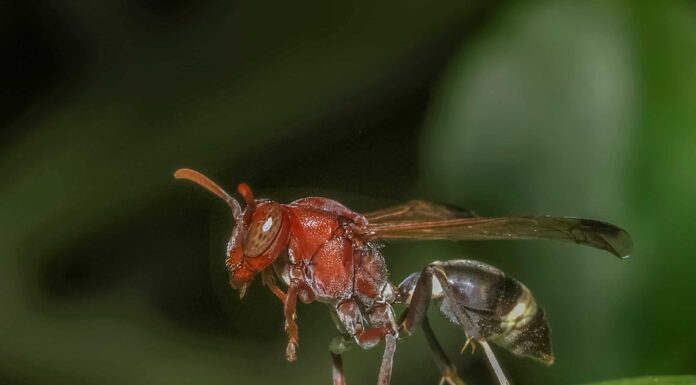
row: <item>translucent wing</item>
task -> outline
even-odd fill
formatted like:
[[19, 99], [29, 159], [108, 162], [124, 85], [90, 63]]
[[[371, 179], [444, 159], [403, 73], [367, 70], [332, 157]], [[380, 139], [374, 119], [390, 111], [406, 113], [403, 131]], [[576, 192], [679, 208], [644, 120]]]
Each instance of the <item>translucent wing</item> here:
[[387, 223], [397, 221], [416, 221], [439, 220], [459, 218], [467, 218], [477, 216], [474, 212], [467, 210], [449, 206], [440, 205], [421, 200], [413, 200], [406, 203], [371, 212], [363, 215], [372, 224]]
[[544, 239], [571, 242], [605, 250], [621, 258], [627, 257], [632, 250], [632, 240], [624, 230], [611, 224], [595, 220], [564, 217], [536, 216], [505, 217], [495, 218], [477, 217], [468, 211], [452, 209], [422, 201], [412, 201], [405, 204], [366, 214], [369, 223], [363, 236], [368, 240], [380, 240], [403, 239], [430, 240], [438, 239], [453, 240], [507, 240]]

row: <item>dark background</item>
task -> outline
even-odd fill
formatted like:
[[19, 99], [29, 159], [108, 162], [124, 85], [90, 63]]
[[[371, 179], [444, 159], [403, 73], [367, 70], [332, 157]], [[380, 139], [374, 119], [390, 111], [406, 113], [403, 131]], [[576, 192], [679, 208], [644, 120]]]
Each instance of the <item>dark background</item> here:
[[[691, 1], [647, 1], [429, 2], [409, 1], [299, 2], [117, 0], [99, 1], [2, 1], [0, 16], [0, 384], [328, 384], [331, 378], [327, 344], [336, 332], [325, 308], [318, 303], [299, 307], [301, 343], [296, 364], [285, 363], [281, 305], [265, 288], [254, 284], [242, 303], [227, 285], [223, 254], [232, 222], [225, 205], [192, 184], [173, 180], [176, 167], [198, 168], [231, 190], [245, 180], [259, 195], [286, 202], [307, 195], [328, 195], [361, 212], [416, 197], [472, 208], [483, 215], [548, 214], [592, 217], [616, 223], [630, 231], [636, 244], [633, 257], [624, 262], [598, 250], [546, 242], [435, 243], [431, 242], [391, 244], [384, 249], [394, 283], [433, 259], [474, 258], [494, 264], [532, 288], [552, 324], [556, 365], [549, 367], [496, 350], [514, 384], [566, 384], [642, 375], [695, 373], [696, 212], [696, 8]], [[437, 384], [438, 375], [420, 332], [398, 347], [393, 384]], [[458, 355], [465, 336], [433, 312], [434, 326], [469, 385], [494, 383], [481, 353]], [[375, 383], [382, 348], [345, 354], [346, 372], [349, 384]]]

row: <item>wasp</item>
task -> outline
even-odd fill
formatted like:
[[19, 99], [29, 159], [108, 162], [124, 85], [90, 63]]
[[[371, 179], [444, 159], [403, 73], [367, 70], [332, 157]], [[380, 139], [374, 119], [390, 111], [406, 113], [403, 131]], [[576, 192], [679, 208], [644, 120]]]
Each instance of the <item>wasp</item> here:
[[[378, 385], [389, 385], [396, 344], [420, 328], [424, 334], [441, 375], [441, 384], [459, 385], [465, 384], [438, 341], [428, 321], [427, 310], [431, 302], [435, 302], [444, 316], [461, 328], [467, 338], [463, 348], [481, 346], [500, 385], [509, 383], [488, 342], [492, 342], [518, 355], [532, 358], [549, 365], [554, 362], [550, 339], [550, 329], [543, 310], [525, 285], [494, 267], [478, 261], [465, 259], [429, 262], [421, 271], [410, 275], [397, 286], [391, 283], [379, 242], [398, 239], [435, 240], [501, 240], [544, 239], [570, 242], [602, 249], [622, 258], [628, 257], [633, 243], [627, 232], [614, 225], [591, 219], [543, 216], [481, 217], [472, 212], [418, 200], [364, 214], [357, 213], [337, 201], [321, 197], [306, 197], [284, 205], [269, 199], [256, 199], [247, 183], [239, 183], [237, 190], [245, 203], [245, 207], [202, 173], [189, 169], [178, 169], [174, 176], [197, 183], [225, 201], [231, 209], [235, 224], [227, 246], [225, 264], [229, 272], [229, 285], [240, 292], [240, 299], [257, 275], [282, 303], [288, 341], [285, 352], [286, 360], [295, 361], [299, 338], [296, 311], [298, 298], [303, 303], [320, 302], [327, 305], [339, 333], [329, 344], [332, 361], [333, 385], [345, 385], [341, 354], [355, 347], [369, 349], [383, 342], [385, 346], [378, 379]], [[394, 305], [403, 305], [406, 309], [400, 317], [395, 316]]]

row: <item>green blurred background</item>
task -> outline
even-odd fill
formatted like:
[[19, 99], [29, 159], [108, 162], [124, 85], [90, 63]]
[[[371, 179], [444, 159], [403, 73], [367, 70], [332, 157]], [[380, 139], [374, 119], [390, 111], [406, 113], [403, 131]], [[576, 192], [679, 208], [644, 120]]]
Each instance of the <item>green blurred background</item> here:
[[[224, 204], [194, 185], [173, 180], [172, 171], [183, 166], [200, 169], [230, 189], [246, 180], [259, 195], [285, 201], [308, 195], [328, 195], [361, 212], [414, 197], [469, 207], [482, 214], [556, 214], [602, 219], [624, 226], [636, 241], [633, 257], [623, 262], [599, 250], [549, 242], [395, 243], [384, 248], [395, 283], [433, 259], [476, 258], [497, 266], [529, 286], [546, 310], [552, 327], [556, 364], [550, 368], [496, 349], [514, 384], [569, 384], [623, 377], [696, 373], [696, 236], [692, 233], [696, 214], [696, 5], [691, 1], [465, 1], [299, 2], [119, 0], [100, 1], [20, 0], [0, 3], [0, 135], [0, 384], [329, 384], [331, 368], [326, 346], [336, 332], [326, 309], [318, 303], [299, 307], [301, 343], [296, 364], [284, 362], [285, 339], [280, 304], [265, 288], [255, 284], [242, 302], [228, 286], [222, 258], [232, 221]], [[439, 376], [420, 333], [398, 347], [392, 384], [436, 384]], [[433, 312], [434, 327], [470, 385], [494, 383], [481, 353], [458, 355], [465, 336]], [[346, 353], [345, 368], [349, 385], [375, 383], [382, 349]]]

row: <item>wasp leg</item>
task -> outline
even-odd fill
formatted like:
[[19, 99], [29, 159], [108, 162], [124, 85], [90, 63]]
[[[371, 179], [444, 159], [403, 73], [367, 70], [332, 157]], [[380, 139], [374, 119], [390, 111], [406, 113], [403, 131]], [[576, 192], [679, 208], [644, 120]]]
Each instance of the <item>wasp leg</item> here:
[[[409, 278], [400, 285], [399, 291], [401, 296], [400, 301], [409, 304], [408, 313], [401, 324], [399, 330], [400, 335], [409, 336], [417, 326], [423, 324], [432, 295], [432, 276], [436, 278], [443, 291], [444, 300], [452, 304], [451, 311], [467, 337], [473, 343], [478, 343], [483, 346], [490, 364], [495, 372], [497, 378], [501, 385], [509, 385], [498, 362], [480, 329], [471, 318], [463, 306], [457, 306], [458, 302], [453, 289], [447, 278], [446, 270], [449, 265], [445, 262], [432, 262], [425, 267], [419, 276], [415, 275]], [[416, 277], [415, 287], [411, 288]]]
[[332, 352], [331, 354], [332, 360], [332, 373], [333, 385], [346, 385], [345, 378], [345, 374], [344, 376], [343, 369], [342, 358], [340, 354], [336, 354]]
[[385, 341], [385, 348], [379, 375], [378, 384], [383, 385], [388, 385], [390, 382], [392, 370], [393, 359], [396, 347], [396, 328], [393, 308], [388, 304], [377, 304], [367, 311], [367, 314], [372, 328], [366, 330], [362, 333], [358, 335], [358, 343], [362, 345], [362, 341], [367, 342], [368, 345], [382, 339]]
[[[432, 284], [428, 277], [424, 278], [421, 282], [419, 273], [415, 273], [408, 277], [399, 285], [397, 298], [397, 302], [412, 305], [403, 312], [399, 320], [399, 339], [408, 337], [414, 328], [420, 325], [426, 337], [432, 355], [441, 374], [440, 385], [444, 385], [445, 381], [448, 385], [465, 385], [464, 381], [458, 374], [456, 368], [449, 359], [437, 339], [430, 325], [427, 315], [427, 309], [429, 302], [433, 297], [431, 288]], [[412, 301], [418, 285], [418, 292], [415, 303]], [[429, 289], [431, 294], [425, 298], [423, 293], [428, 293]], [[409, 318], [409, 313], [413, 314]]]
[[378, 380], [378, 385], [389, 385], [391, 377], [393, 360], [396, 347], [396, 337], [392, 329], [388, 328], [369, 328], [354, 335], [355, 343], [363, 349], [368, 349], [373, 347], [383, 340], [385, 343], [385, 348], [380, 369]]
[[449, 385], [466, 385], [462, 378], [458, 374], [456, 368], [449, 359], [435, 336], [428, 319], [426, 315], [423, 320], [421, 326], [425, 334], [427, 341], [436, 364], [441, 372], [441, 377], [439, 385], [446, 383]]
[[346, 385], [345, 377], [343, 371], [343, 366], [341, 354], [351, 349], [355, 344], [354, 340], [347, 336], [343, 335], [334, 338], [330, 343], [329, 348], [332, 359], [332, 371], [333, 385]]
[[285, 302], [286, 294], [276, 285], [275, 280], [272, 274], [267, 270], [262, 270], [261, 275], [263, 284], [267, 286], [272, 291], [275, 296], [279, 298], [281, 302]]
[[501, 385], [509, 385], [509, 383], [505, 376], [503, 371], [496, 358], [494, 355], [492, 350], [486, 340], [482, 340], [478, 342], [483, 348], [490, 363]]
[[475, 353], [476, 347], [474, 340], [471, 338], [467, 338], [464, 345], [463, 346], [460, 351], [460, 354], [463, 354], [466, 350], [469, 345], [471, 345], [472, 354]]
[[457, 300], [453, 289], [447, 278], [445, 270], [448, 263], [438, 262], [433, 262], [428, 265], [424, 271], [424, 275], [428, 271], [437, 278], [443, 290], [445, 299], [452, 304], [451, 309], [460, 324], [463, 328], [468, 338], [482, 346], [486, 354], [488, 360], [495, 373], [498, 380], [501, 385], [509, 385], [509, 381], [506, 378], [491, 348], [483, 336], [478, 332], [478, 328], [474, 329], [475, 333], [470, 334], [468, 330], [472, 330], [474, 324], [467, 312], [463, 307], [456, 306]]
[[292, 362], [296, 360], [296, 348], [299, 342], [299, 338], [298, 327], [296, 321], [296, 313], [297, 291], [298, 289], [296, 285], [291, 284], [286, 294], [284, 301], [285, 328], [288, 335], [288, 344], [286, 348], [286, 360]]
[[373, 327], [357, 333], [353, 336], [357, 345], [364, 349], [368, 349], [373, 347], [383, 340], [385, 343], [385, 348], [378, 378], [378, 385], [389, 385], [391, 377], [393, 360], [396, 347], [396, 337], [393, 330], [394, 329], [382, 327]]
[[[426, 316], [432, 295], [432, 277], [435, 275], [445, 292], [445, 296], [452, 297], [452, 290], [447, 281], [446, 275], [440, 268], [441, 262], [434, 262], [427, 265], [419, 275], [413, 275], [403, 282], [399, 287], [400, 297], [410, 296], [410, 298], [400, 298], [400, 302], [408, 304], [408, 311], [399, 328], [399, 336], [408, 336], [412, 334], [415, 328], [422, 324]], [[479, 329], [466, 312], [457, 306], [453, 306], [455, 315], [467, 337], [478, 339], [483, 337]], [[413, 285], [411, 278], [418, 278], [413, 288], [407, 287]], [[444, 280], [445, 284], [441, 284]]]
[[392, 334], [387, 334], [384, 336], [385, 344], [385, 350], [383, 356], [382, 363], [380, 369], [378, 380], [378, 385], [390, 385], [392, 371], [393, 359], [396, 347], [396, 337]]
[[378, 385], [389, 385], [391, 377], [393, 360], [396, 347], [396, 338], [393, 329], [385, 327], [373, 327], [355, 334], [354, 338], [357, 345], [364, 349], [368, 349], [373, 347], [383, 340], [385, 343], [385, 348], [378, 378]]
[[[364, 318], [361, 308], [355, 299], [348, 299], [338, 304], [335, 309], [336, 320], [346, 336], [352, 337], [352, 343], [363, 349], [369, 349], [374, 347], [384, 340], [385, 348], [378, 383], [382, 385], [388, 385], [391, 377], [392, 363], [396, 345], [396, 334], [392, 307], [387, 304], [378, 304], [369, 309], [368, 315], [370, 323]], [[339, 339], [335, 339], [330, 346], [333, 354], [341, 354], [348, 343]], [[336, 357], [333, 362], [340, 362]]]

